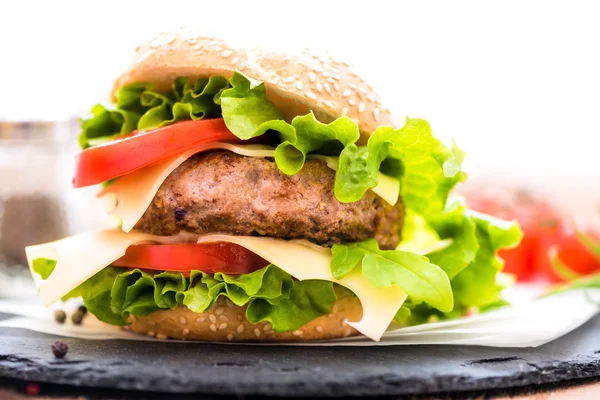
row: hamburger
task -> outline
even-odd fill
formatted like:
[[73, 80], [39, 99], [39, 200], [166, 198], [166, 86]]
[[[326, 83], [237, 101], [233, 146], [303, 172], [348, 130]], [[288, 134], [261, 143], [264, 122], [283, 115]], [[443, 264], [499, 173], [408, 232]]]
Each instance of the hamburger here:
[[232, 46], [220, 38], [203, 36], [190, 28], [158, 35], [137, 48], [129, 68], [115, 82], [108, 104], [97, 104], [83, 120], [79, 140], [82, 150], [75, 156], [74, 188], [100, 184], [99, 193], [120, 223], [113, 229], [89, 232], [25, 249], [44, 304], [80, 296], [90, 313], [102, 321], [157, 338], [193, 339], [211, 341], [291, 341], [330, 339], [361, 334], [378, 341], [389, 326], [405, 326], [477, 312], [500, 303], [502, 261], [495, 255], [499, 249], [517, 245], [521, 235], [518, 225], [469, 210], [462, 200], [449, 197], [453, 187], [467, 177], [460, 167], [465, 154], [454, 144], [450, 149], [432, 135], [428, 122], [411, 117], [398, 127], [372, 87], [347, 64], [306, 51], [292, 54]]

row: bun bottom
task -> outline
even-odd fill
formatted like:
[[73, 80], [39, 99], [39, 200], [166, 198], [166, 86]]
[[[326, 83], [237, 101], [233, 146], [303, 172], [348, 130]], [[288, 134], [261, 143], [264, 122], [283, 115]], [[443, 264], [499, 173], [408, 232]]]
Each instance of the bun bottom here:
[[253, 324], [248, 321], [245, 316], [246, 306], [236, 306], [230, 300], [220, 297], [212, 308], [203, 313], [196, 313], [185, 307], [180, 307], [174, 310], [160, 310], [144, 317], [130, 316], [131, 325], [125, 328], [134, 332], [164, 339], [169, 338], [187, 340], [197, 340], [219, 342], [277, 341], [282, 342], [322, 340], [357, 335], [358, 331], [346, 324], [346, 321], [359, 321], [362, 317], [362, 307], [358, 298], [351, 296], [339, 297], [331, 308], [330, 313], [314, 319], [293, 332], [274, 332], [270, 323], [264, 322]]

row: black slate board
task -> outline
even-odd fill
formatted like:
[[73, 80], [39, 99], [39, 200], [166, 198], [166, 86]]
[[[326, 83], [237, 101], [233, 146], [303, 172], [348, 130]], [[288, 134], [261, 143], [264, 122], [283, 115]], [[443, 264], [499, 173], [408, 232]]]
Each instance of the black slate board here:
[[92, 388], [109, 388], [126, 390], [217, 395], [324, 396], [367, 396], [403, 395], [510, 388], [600, 376], [600, 315], [570, 334], [541, 347], [520, 349], [465, 346], [326, 347], [266, 347], [170, 342], [146, 342], [111, 340], [103, 341], [63, 339], [71, 347], [65, 360], [54, 359], [49, 347], [58, 337], [20, 329], [0, 328], [0, 378], [6, 378]]

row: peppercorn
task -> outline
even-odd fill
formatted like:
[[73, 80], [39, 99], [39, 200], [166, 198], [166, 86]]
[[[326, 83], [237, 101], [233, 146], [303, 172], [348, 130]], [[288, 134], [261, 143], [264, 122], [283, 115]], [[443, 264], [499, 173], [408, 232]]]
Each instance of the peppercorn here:
[[82, 312], [78, 311], [76, 311], [76, 312], [72, 314], [71, 319], [72, 323], [76, 325], [80, 325], [82, 322], [84, 315]]
[[68, 347], [64, 342], [60, 341], [56, 341], [51, 347], [52, 352], [55, 357], [60, 359], [64, 358], [68, 351]]
[[85, 305], [81, 305], [80, 307], [79, 305], [77, 312], [83, 313], [81, 314], [84, 316], [86, 315], [88, 311]]
[[65, 311], [61, 310], [56, 310], [54, 313], [54, 317], [55, 321], [61, 324], [64, 323], [67, 317]]

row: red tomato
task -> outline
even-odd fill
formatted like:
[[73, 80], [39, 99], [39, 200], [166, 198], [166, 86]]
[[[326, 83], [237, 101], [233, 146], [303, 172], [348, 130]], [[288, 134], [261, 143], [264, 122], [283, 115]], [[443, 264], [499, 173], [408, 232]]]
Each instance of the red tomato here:
[[248, 274], [268, 265], [269, 263], [254, 253], [238, 245], [230, 243], [219, 242], [217, 243], [204, 243], [198, 244], [194, 243], [161, 245], [147, 244], [141, 244], [129, 246], [125, 255], [113, 263], [114, 266], [163, 271], [179, 271], [188, 277], [190, 270], [199, 270], [211, 274], [220, 272], [232, 275]]
[[231, 142], [242, 142], [228, 130], [222, 118], [202, 120], [178, 122], [174, 124], [146, 132], [131, 135], [83, 150], [76, 155], [76, 166], [73, 181], [74, 187], [83, 187], [101, 183], [126, 174], [166, 158], [174, 156], [199, 145], [218, 141]]
[[500, 186], [474, 186], [463, 188], [461, 192], [470, 208], [507, 220], [518, 220], [524, 234], [521, 244], [517, 248], [498, 251], [500, 256], [505, 260], [504, 272], [514, 274], [519, 281], [531, 280], [535, 274], [537, 249], [541, 238], [553, 234], [562, 215], [559, 210], [550, 203], [534, 195], [526, 190], [516, 189]]
[[600, 261], [586, 245], [581, 240], [577, 235], [575, 230], [575, 226], [585, 235], [595, 242], [600, 243], [600, 232], [590, 225], [586, 225], [581, 223], [576, 223], [569, 218], [564, 218], [559, 224], [554, 235], [548, 235], [542, 238], [538, 247], [535, 259], [537, 270], [536, 278], [540, 280], [555, 282], [562, 282], [567, 281], [555, 269], [549, 255], [550, 250], [554, 249], [557, 259], [570, 270], [580, 275], [587, 275], [600, 270]]

